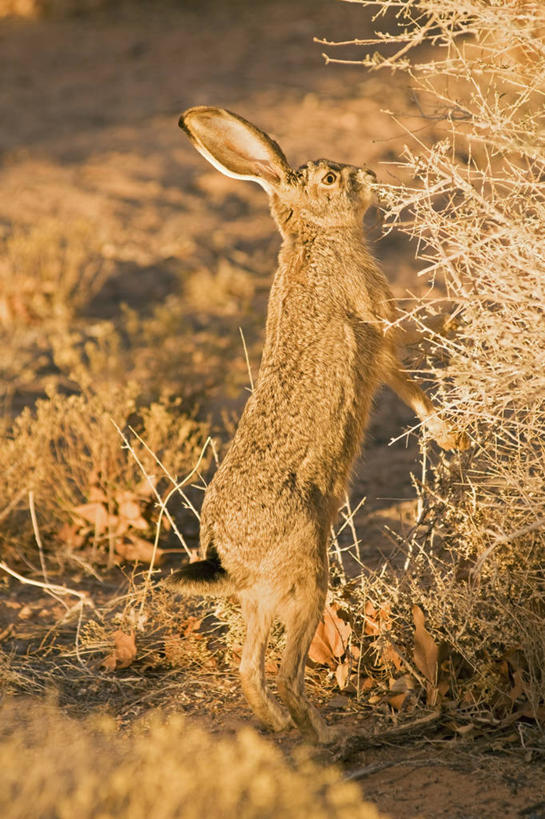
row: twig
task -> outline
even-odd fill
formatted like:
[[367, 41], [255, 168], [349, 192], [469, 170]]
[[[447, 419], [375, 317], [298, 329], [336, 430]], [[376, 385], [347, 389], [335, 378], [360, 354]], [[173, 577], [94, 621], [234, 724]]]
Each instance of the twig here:
[[38, 547], [40, 562], [45, 583], [48, 584], [48, 579], [41, 538], [39, 531], [35, 509], [34, 498], [34, 493], [31, 489], [28, 494], [30, 514], [35, 538]]
[[24, 577], [14, 570], [9, 567], [6, 563], [0, 560], [0, 568], [7, 573], [24, 584], [38, 587], [50, 592], [61, 595], [72, 595], [78, 597], [82, 602], [91, 605], [94, 609], [94, 604], [91, 597], [86, 593], [64, 586], [47, 582], [47, 583]]
[[239, 331], [241, 336], [245, 357], [248, 374], [250, 385], [250, 391], [253, 392], [254, 390], [254, 383], [250, 364], [248, 352], [243, 331], [241, 327], [239, 327]]
[[94, 603], [91, 597], [85, 592], [80, 591], [48, 582], [43, 582], [27, 578], [21, 575], [2, 561], [0, 561], [0, 568], [23, 584], [37, 587], [45, 590], [57, 599], [57, 595], [73, 595], [79, 599], [79, 603], [72, 608], [66, 607], [69, 614], [75, 608], [79, 608], [79, 614], [76, 632], [75, 647], [76, 656], [80, 664], [85, 668], [85, 665], [79, 652], [79, 639], [83, 613], [83, 608], [86, 604], [91, 606], [94, 610]]
[[482, 568], [487, 559], [498, 546], [513, 540], [545, 526], [545, 517], [542, 517], [533, 523], [515, 530], [509, 534], [497, 537], [479, 557], [470, 573], [471, 578], [474, 583], [478, 581]]
[[373, 774], [387, 769], [392, 767], [405, 766], [409, 766], [413, 768], [441, 766], [445, 765], [455, 767], [447, 760], [434, 758], [434, 759], [427, 758], [425, 759], [410, 759], [390, 760], [374, 763], [364, 767], [355, 770], [350, 773], [344, 778], [349, 781], [362, 779]]
[[[146, 479], [153, 492], [160, 507], [163, 507], [163, 501], [151, 477], [136, 454], [128, 439], [121, 430], [115, 421], [111, 419], [112, 423], [123, 441], [125, 448], [128, 450]], [[191, 552], [177, 526], [174, 520], [166, 508], [165, 513], [176, 535], [189, 556], [191, 556]], [[165, 469], [165, 473], [174, 483], [173, 479]], [[132, 428], [131, 432], [139, 437]], [[167, 499], [171, 496], [169, 492]]]
[[334, 756], [335, 761], [342, 761], [347, 759], [355, 753], [366, 749], [379, 747], [390, 742], [394, 742], [409, 735], [418, 736], [435, 731], [439, 724], [442, 717], [441, 711], [434, 711], [419, 719], [372, 735], [367, 734], [353, 735], [343, 741]]
[[0, 513], [0, 522], [2, 522], [18, 504], [27, 493], [26, 487], [16, 494], [16, 495]]
[[[170, 481], [177, 489], [187, 507], [191, 510], [197, 519], [200, 520], [200, 516], [198, 512], [187, 496], [182, 490], [182, 486], [186, 484], [198, 469], [203, 457], [205, 451], [211, 439], [207, 438], [196, 466], [182, 482], [178, 482], [170, 473], [156, 454], [148, 445], [145, 441], [132, 426], [128, 426], [131, 432], [144, 447], [149, 454], [153, 457], [156, 462]], [[175, 532], [185, 547], [185, 543], [182, 536], [175, 528]], [[168, 498], [173, 493], [169, 492]]]
[[[151, 582], [151, 578], [154, 568], [163, 516], [166, 515], [187, 554], [191, 557], [191, 553], [167, 508], [168, 503], [175, 492], [179, 492], [185, 500], [185, 493], [181, 493], [181, 488], [188, 483], [199, 468], [207, 448], [212, 439], [209, 435], [201, 450], [197, 463], [182, 481], [176, 482], [157, 457], [135, 430], [129, 427], [130, 430], [163, 469], [165, 473], [174, 485], [163, 500], [160, 496], [154, 484], [127, 438], [116, 423], [111, 419], [121, 438], [147, 480], [157, 498], [160, 510], [156, 526], [156, 531], [149, 568], [145, 579], [140, 608], [140, 614], [142, 614]], [[199, 520], [199, 515], [192, 505], [187, 501], [196, 515]]]

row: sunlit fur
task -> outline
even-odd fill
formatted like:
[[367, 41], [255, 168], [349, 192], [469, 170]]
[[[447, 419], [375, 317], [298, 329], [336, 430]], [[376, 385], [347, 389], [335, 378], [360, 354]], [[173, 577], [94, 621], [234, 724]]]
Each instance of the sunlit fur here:
[[[306, 737], [326, 743], [333, 736], [304, 695], [304, 671], [309, 646], [322, 613], [328, 584], [328, 539], [357, 454], [360, 449], [374, 393], [382, 382], [389, 382], [428, 424], [442, 446], [456, 446], [456, 438], [435, 415], [434, 408], [416, 384], [400, 370], [395, 348], [396, 338], [386, 327], [396, 318], [393, 299], [385, 277], [366, 247], [362, 226], [363, 214], [373, 198], [373, 177], [364, 169], [319, 159], [292, 171], [277, 145], [248, 122], [221, 109], [197, 108], [185, 113], [182, 125], [200, 152], [231, 176], [247, 164], [247, 178], [255, 179], [257, 165], [251, 154], [258, 153], [268, 176], [261, 182], [269, 193], [271, 212], [284, 239], [269, 299], [264, 348], [257, 383], [247, 403], [230, 448], [205, 493], [201, 518], [202, 580], [198, 580], [198, 563], [173, 575], [172, 583], [187, 593], [235, 593], [240, 600], [247, 629], [240, 670], [245, 695], [259, 720], [279, 731], [293, 721]], [[289, 713], [269, 694], [264, 677], [264, 655], [273, 617], [278, 617], [286, 626], [286, 648], [277, 680], [278, 692]], [[229, 152], [222, 150], [222, 131], [228, 122]], [[240, 152], [233, 159], [235, 141], [240, 140]], [[210, 566], [216, 565], [216, 575], [210, 576]]]

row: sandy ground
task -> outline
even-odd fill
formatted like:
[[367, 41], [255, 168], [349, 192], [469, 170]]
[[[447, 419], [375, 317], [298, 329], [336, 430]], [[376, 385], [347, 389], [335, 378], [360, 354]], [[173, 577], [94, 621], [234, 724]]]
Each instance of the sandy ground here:
[[[230, 310], [196, 312], [195, 323], [225, 340], [225, 357], [215, 364], [195, 358], [206, 387], [207, 411], [218, 423], [223, 411], [239, 414], [248, 377], [239, 340], [239, 325], [245, 331], [254, 373], [258, 365], [268, 291], [279, 243], [260, 188], [223, 178], [202, 160], [177, 128], [178, 113], [194, 104], [215, 104], [235, 110], [274, 135], [294, 165], [319, 156], [370, 166], [386, 181], [396, 175], [395, 161], [407, 139], [404, 127], [417, 123], [405, 80], [368, 75], [362, 67], [326, 66], [313, 36], [343, 39], [366, 34], [369, 19], [356, 4], [338, 4], [330, 0], [227, 3], [189, 2], [174, 8], [160, 4], [63, 20], [1, 22], [0, 33], [0, 232], [7, 234], [13, 225], [32, 225], [47, 217], [63, 221], [81, 218], [93, 223], [115, 264], [115, 274], [94, 306], [97, 316], [116, 318], [124, 302], [143, 312], [178, 289], [181, 276], [231, 263], [250, 271], [254, 284], [247, 302], [235, 301]], [[527, 764], [516, 743], [504, 753], [483, 749], [466, 739], [366, 752], [365, 759], [351, 762], [351, 769], [377, 764], [377, 771], [366, 770], [363, 781], [366, 795], [395, 817], [545, 816], [542, 772]], [[357, 465], [352, 496], [368, 498], [359, 522], [364, 539], [363, 554], [372, 566], [379, 565], [395, 548], [382, 526], [406, 526], [407, 502], [413, 498], [410, 473], [420, 471], [414, 437], [387, 444], [416, 421], [411, 414], [387, 389], [378, 396], [362, 460]], [[427, 283], [416, 278], [412, 250], [399, 235], [381, 241], [371, 213], [370, 235], [397, 297], [424, 293]], [[383, 108], [400, 114], [402, 125], [395, 125]], [[227, 731], [232, 726], [227, 716], [217, 718]]]

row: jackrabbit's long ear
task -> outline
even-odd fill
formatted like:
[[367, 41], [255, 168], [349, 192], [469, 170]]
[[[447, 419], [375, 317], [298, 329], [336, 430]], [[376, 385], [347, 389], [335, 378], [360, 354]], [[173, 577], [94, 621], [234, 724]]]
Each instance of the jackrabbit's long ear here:
[[224, 174], [233, 178], [255, 181], [269, 192], [286, 181], [291, 170], [281, 149], [270, 137], [245, 119], [224, 109], [204, 106], [198, 106], [189, 109], [180, 116], [179, 125], [186, 133], [197, 150], [213, 165]]

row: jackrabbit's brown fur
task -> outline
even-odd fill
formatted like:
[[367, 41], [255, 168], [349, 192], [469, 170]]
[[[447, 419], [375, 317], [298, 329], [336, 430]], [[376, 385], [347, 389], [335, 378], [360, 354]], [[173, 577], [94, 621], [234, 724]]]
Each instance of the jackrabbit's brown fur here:
[[[201, 514], [201, 545], [204, 559], [176, 571], [169, 580], [180, 592], [203, 594], [235, 594], [240, 601], [247, 631], [240, 668], [243, 690], [256, 716], [267, 726], [280, 731], [293, 721], [308, 739], [329, 742], [331, 731], [304, 695], [304, 671], [309, 647], [323, 610], [328, 583], [328, 542], [332, 524], [344, 496], [353, 460], [360, 449], [374, 393], [382, 382], [388, 383], [425, 423], [440, 445], [448, 449], [465, 445], [439, 418], [429, 399], [398, 365], [395, 332], [388, 328], [395, 319], [394, 301], [384, 275], [368, 251], [362, 231], [362, 217], [373, 196], [374, 174], [364, 169], [319, 159], [292, 171], [278, 145], [249, 122], [223, 109], [197, 106], [183, 113], [179, 123], [199, 152], [227, 176], [259, 182], [269, 195], [271, 210], [283, 240], [269, 301], [264, 349], [258, 378], [227, 454], [206, 491]], [[268, 692], [264, 671], [264, 658], [270, 627], [276, 616], [286, 627], [286, 646], [277, 681], [279, 694], [287, 711]]]

